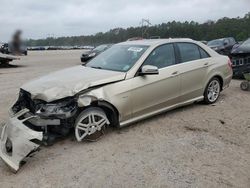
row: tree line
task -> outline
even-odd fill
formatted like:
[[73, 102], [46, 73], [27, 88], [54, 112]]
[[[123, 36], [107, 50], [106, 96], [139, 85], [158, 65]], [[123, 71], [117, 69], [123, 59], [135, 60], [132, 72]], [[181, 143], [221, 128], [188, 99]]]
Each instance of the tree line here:
[[241, 41], [246, 39], [250, 37], [250, 12], [243, 17], [231, 18], [224, 17], [216, 21], [209, 20], [204, 23], [200, 23], [192, 21], [188, 22], [178, 22], [174, 21], [155, 25], [147, 27], [140, 27], [118, 28], [112, 29], [106, 32], [99, 32], [94, 35], [63, 37], [53, 38], [55, 37], [49, 37], [45, 39], [37, 39], [39, 40], [30, 39], [26, 41], [27, 46], [70, 46], [91, 45], [95, 46], [100, 44], [109, 43], [116, 43], [121, 42], [133, 37], [142, 37], [142, 33], [146, 32], [142, 38], [149, 38], [152, 36], [159, 36], [162, 38], [191, 38], [195, 40], [203, 40], [207, 41], [218, 38], [227, 37], [234, 37], [236, 40]]

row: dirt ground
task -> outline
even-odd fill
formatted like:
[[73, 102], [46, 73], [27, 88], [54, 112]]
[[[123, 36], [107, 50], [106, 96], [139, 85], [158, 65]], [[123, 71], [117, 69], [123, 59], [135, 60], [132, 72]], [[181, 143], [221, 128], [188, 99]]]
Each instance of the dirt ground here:
[[[223, 92], [218, 102], [214, 105], [196, 104], [165, 113], [121, 129], [110, 129], [104, 137], [97, 142], [90, 143], [86, 142], [77, 143], [73, 136], [61, 141], [50, 147], [44, 147], [34, 157], [30, 158], [17, 174], [13, 174], [1, 160], [0, 163], [0, 187], [6, 188], [11, 187], [242, 187], [250, 188], [250, 92], [244, 92], [239, 89], [240, 81], [233, 80], [230, 87]], [[29, 52], [28, 56], [11, 64], [16, 66], [9, 68], [0, 68], [0, 122], [6, 121], [8, 109], [16, 98], [20, 86], [28, 80], [41, 76], [53, 71], [80, 64], [80, 55], [82, 51], [61, 51]]]

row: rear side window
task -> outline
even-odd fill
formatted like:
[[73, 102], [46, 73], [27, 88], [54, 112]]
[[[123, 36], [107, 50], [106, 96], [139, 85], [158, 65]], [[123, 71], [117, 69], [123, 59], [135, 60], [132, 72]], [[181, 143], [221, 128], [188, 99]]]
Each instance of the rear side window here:
[[180, 55], [180, 59], [182, 63], [185, 62], [191, 61], [195, 60], [200, 59], [200, 54], [199, 47], [197, 45], [190, 43], [177, 43], [177, 45], [179, 49]]
[[153, 50], [146, 60], [145, 61], [143, 65], [152, 65], [158, 67], [159, 69], [162, 68], [175, 64], [175, 54], [174, 45], [172, 44], [167, 44], [160, 46]]
[[209, 58], [210, 57], [206, 51], [201, 48], [199, 48], [200, 52], [201, 59], [205, 58]]

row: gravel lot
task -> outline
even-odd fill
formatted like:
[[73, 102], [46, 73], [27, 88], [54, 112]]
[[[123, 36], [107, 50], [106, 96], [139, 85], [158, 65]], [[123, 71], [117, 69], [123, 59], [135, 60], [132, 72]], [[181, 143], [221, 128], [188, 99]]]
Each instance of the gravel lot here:
[[[233, 80], [229, 89], [225, 90], [216, 104], [207, 106], [202, 104], [197, 104], [178, 109], [141, 122], [122, 129], [110, 129], [100, 141], [91, 143], [86, 142], [77, 143], [73, 136], [61, 141], [50, 147], [43, 148], [23, 166], [17, 174], [13, 174], [1, 160], [0, 163], [0, 187], [123, 187], [245, 187], [250, 188], [250, 92], [244, 92], [239, 89], [240, 81]], [[11, 64], [16, 66], [9, 68], [0, 68], [0, 122], [6, 122], [8, 109], [16, 97], [20, 86], [28, 80], [41, 76], [53, 71], [80, 64], [80, 55], [82, 51], [56, 51], [30, 52], [28, 56]]]

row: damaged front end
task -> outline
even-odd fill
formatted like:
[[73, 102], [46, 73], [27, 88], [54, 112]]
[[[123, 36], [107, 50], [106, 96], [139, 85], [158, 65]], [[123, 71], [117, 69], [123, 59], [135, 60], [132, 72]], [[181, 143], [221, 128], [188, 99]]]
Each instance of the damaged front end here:
[[20, 119], [23, 115], [29, 111], [30, 110], [24, 109], [19, 112], [10, 118], [3, 128], [1, 135], [0, 146], [0, 156], [7, 165], [10, 166], [13, 171], [17, 171], [19, 169], [21, 161], [31, 153], [35, 151], [36, 151], [39, 146], [40, 145], [36, 143], [38, 141], [42, 142], [43, 138], [43, 132], [39, 131], [35, 131], [25, 126], [24, 123], [30, 118], [26, 118], [21, 120]]
[[236, 77], [243, 78], [243, 74], [246, 73], [250, 73], [250, 53], [246, 54], [248, 53], [244, 53], [240, 54], [232, 54], [232, 60], [233, 76]]
[[36, 151], [41, 145], [50, 145], [58, 138], [63, 137], [69, 134], [70, 130], [74, 124], [74, 117], [77, 111], [77, 103], [74, 98], [68, 98], [61, 100], [56, 101], [49, 103], [39, 100], [32, 100], [29, 93], [23, 90], [21, 90], [17, 101], [10, 110], [10, 115], [9, 119], [5, 125], [2, 130], [0, 142], [0, 156], [7, 165], [11, 167], [12, 170], [16, 172], [19, 168], [22, 161], [32, 153]]
[[231, 53], [232, 62], [233, 74], [234, 77], [243, 78], [245, 77], [243, 75], [246, 73], [250, 73], [250, 39], [248, 39], [242, 44], [235, 47], [233, 49]]

